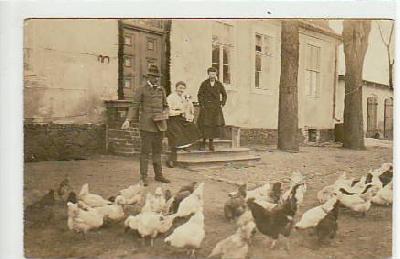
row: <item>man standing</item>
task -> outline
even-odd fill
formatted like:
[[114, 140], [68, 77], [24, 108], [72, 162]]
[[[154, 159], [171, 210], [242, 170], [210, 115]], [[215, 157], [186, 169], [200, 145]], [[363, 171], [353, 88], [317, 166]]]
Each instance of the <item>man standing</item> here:
[[217, 80], [217, 70], [213, 67], [209, 67], [207, 71], [209, 78], [201, 83], [198, 93], [198, 100], [200, 108], [200, 111], [197, 123], [200, 130], [203, 138], [203, 142], [201, 148], [204, 149], [205, 145], [206, 139], [209, 139], [209, 151], [215, 151], [213, 143], [213, 139], [220, 137], [221, 131], [225, 123], [222, 111], [222, 107], [225, 106], [227, 99], [227, 95], [224, 87], [222, 83]]
[[167, 129], [168, 107], [165, 90], [159, 84], [160, 75], [158, 67], [154, 65], [150, 65], [147, 74], [147, 82], [145, 86], [138, 88], [134, 94], [133, 100], [128, 112], [127, 117], [121, 128], [124, 129], [128, 129], [131, 121], [139, 119], [139, 125], [141, 141], [140, 168], [140, 176], [144, 186], [148, 185], [147, 175], [148, 169], [148, 163], [150, 152], [152, 153], [152, 159], [155, 176], [155, 180], [164, 183], [169, 183], [170, 181], [163, 176], [162, 171], [161, 155], [162, 149], [162, 141], [164, 133]]

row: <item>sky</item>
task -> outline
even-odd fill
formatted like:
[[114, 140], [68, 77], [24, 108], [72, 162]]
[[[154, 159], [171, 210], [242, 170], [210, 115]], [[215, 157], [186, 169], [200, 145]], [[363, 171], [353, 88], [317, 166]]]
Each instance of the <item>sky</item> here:
[[[392, 21], [388, 20], [371, 20], [371, 30], [369, 36], [369, 44], [365, 58], [364, 62], [363, 75], [363, 79], [374, 82], [384, 84], [388, 84], [388, 60], [387, 51], [380, 34], [378, 23], [381, 27], [383, 36], [387, 42], [388, 40], [392, 24]], [[345, 74], [345, 61], [343, 47], [343, 43], [339, 48], [339, 62], [338, 67], [339, 74]], [[329, 26], [336, 32], [341, 34], [343, 27], [342, 20], [329, 20]], [[393, 33], [391, 45], [391, 52], [394, 53], [394, 33]]]

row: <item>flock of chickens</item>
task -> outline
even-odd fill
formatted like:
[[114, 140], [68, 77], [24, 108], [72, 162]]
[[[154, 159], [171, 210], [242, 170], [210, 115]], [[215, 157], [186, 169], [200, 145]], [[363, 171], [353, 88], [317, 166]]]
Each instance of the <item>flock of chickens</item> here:
[[[268, 182], [252, 190], [247, 190], [247, 184], [239, 186], [237, 192], [229, 193], [228, 198], [224, 206], [224, 214], [226, 218], [238, 226], [236, 232], [216, 244], [209, 257], [230, 258], [246, 258], [252, 238], [257, 231], [272, 239], [271, 248], [275, 247], [279, 236], [286, 237], [286, 248], [289, 249], [288, 238], [294, 226], [295, 230], [314, 229], [319, 241], [329, 238], [334, 238], [338, 227], [339, 208], [344, 207], [364, 215], [369, 209], [372, 203], [379, 205], [388, 205], [392, 204], [393, 176], [393, 167], [391, 163], [383, 163], [380, 168], [371, 171], [359, 179], [347, 178], [345, 172], [331, 185], [324, 187], [317, 195], [318, 201], [322, 204], [306, 211], [301, 217], [300, 221], [295, 224], [294, 219], [299, 207], [302, 203], [307, 188], [304, 176], [298, 172], [293, 172], [288, 190], [284, 191], [280, 182], [272, 183]], [[172, 195], [171, 191], [157, 187], [154, 193], [145, 192], [145, 188], [139, 183], [122, 190], [116, 195], [106, 199], [97, 194], [90, 193], [88, 183], [83, 185], [79, 194], [63, 191], [68, 208], [68, 229], [85, 234], [89, 231], [99, 228], [108, 222], [124, 222], [126, 232], [131, 231], [143, 238], [144, 244], [149, 238], [151, 247], [155, 238], [160, 236], [164, 236], [164, 242], [173, 247], [186, 249], [191, 258], [195, 256], [195, 250], [200, 248], [205, 236], [204, 213], [204, 183], [193, 182]], [[140, 211], [134, 215], [126, 215], [126, 208], [131, 205], [139, 205]], [[55, 193], [52, 189], [47, 195], [47, 199]]]

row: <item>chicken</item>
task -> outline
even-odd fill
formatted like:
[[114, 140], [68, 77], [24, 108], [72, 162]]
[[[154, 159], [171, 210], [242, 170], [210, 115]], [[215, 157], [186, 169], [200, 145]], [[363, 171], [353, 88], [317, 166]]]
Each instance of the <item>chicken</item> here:
[[172, 234], [165, 238], [163, 241], [170, 245], [177, 248], [185, 248], [191, 250], [191, 257], [195, 257], [195, 249], [199, 249], [203, 240], [205, 236], [204, 223], [204, 216], [202, 211], [197, 211], [189, 220], [189, 221], [182, 225], [176, 228], [172, 233]]
[[54, 209], [53, 205], [55, 204], [55, 191], [52, 189], [47, 193], [39, 200], [32, 204], [27, 206], [24, 211], [24, 219], [25, 219], [27, 223], [36, 224], [42, 225], [47, 223], [54, 218]]
[[178, 193], [184, 192], [186, 191], [190, 191], [188, 192], [192, 193], [194, 192], [195, 186], [198, 183], [194, 181], [194, 182], [191, 183], [191, 184], [183, 186], [179, 189]]
[[[252, 222], [247, 225], [237, 229], [236, 233], [224, 239], [217, 243], [215, 248], [212, 251], [208, 257], [213, 257], [220, 256], [221, 259], [244, 259], [247, 257], [249, 244], [249, 239], [251, 236], [251, 234], [255, 228], [254, 222]], [[246, 226], [250, 226], [247, 229]]]
[[290, 193], [294, 186], [299, 185], [297, 189], [295, 194], [298, 208], [301, 204], [302, 204], [306, 190], [307, 190], [304, 177], [300, 172], [296, 172], [296, 171], [292, 173], [291, 177], [290, 188], [282, 195], [282, 199], [285, 200], [287, 199]]
[[334, 209], [335, 205], [338, 200], [337, 197], [333, 197], [327, 201], [323, 204], [315, 207], [308, 210], [302, 215], [301, 219], [295, 226], [296, 229], [304, 229], [316, 227], [320, 222], [330, 211]]
[[125, 228], [129, 228], [138, 232], [139, 234], [143, 239], [144, 243], [145, 243], [146, 238], [150, 238], [152, 248], [154, 245], [154, 239], [158, 234], [159, 231], [162, 218], [161, 215], [150, 211], [146, 211], [134, 216], [130, 216], [124, 221]]
[[141, 202], [143, 198], [143, 187], [141, 183], [139, 183], [135, 185], [131, 185], [127, 188], [119, 191], [118, 195], [116, 196], [111, 196], [108, 200], [113, 202], [119, 197], [123, 197], [123, 199], [119, 198], [124, 201], [124, 205], [132, 205], [137, 204]]
[[159, 227], [158, 229], [158, 233], [163, 234], [170, 230], [173, 225], [174, 220], [176, 216], [177, 215], [168, 215], [164, 216], [161, 216], [160, 221]]
[[155, 191], [155, 193], [153, 197], [152, 195], [151, 205], [151, 209], [153, 212], [160, 213], [164, 211], [166, 203], [166, 201], [161, 187], [157, 187]]
[[369, 209], [371, 205], [371, 199], [373, 195], [374, 190], [372, 189], [373, 185], [369, 184], [361, 194], [355, 193], [350, 193], [345, 190], [342, 188], [337, 191], [337, 196], [341, 204], [346, 207], [352, 210], [353, 211], [363, 213], [361, 214], [365, 216], [366, 213]]
[[104, 199], [103, 197], [97, 194], [95, 194], [89, 193], [89, 187], [88, 183], [87, 183], [83, 185], [78, 197], [78, 198], [86, 204], [91, 207], [99, 207], [109, 205], [113, 203], [109, 201]]
[[66, 201], [67, 203], [70, 202], [76, 204], [78, 202], [78, 198], [75, 192], [71, 191], [73, 192], [70, 192], [68, 196]]
[[383, 187], [384, 187], [392, 181], [393, 177], [393, 164], [391, 163], [383, 163], [380, 168], [381, 173], [382, 172], [379, 176], [379, 178], [381, 182]]
[[169, 203], [165, 206], [170, 209], [167, 209], [168, 213], [177, 213], [179, 206], [182, 201], [183, 200], [190, 195], [191, 195], [191, 192], [189, 191], [184, 191], [178, 193], [170, 199], [167, 203]]
[[78, 204], [69, 203], [67, 203], [68, 209], [68, 222], [67, 224], [69, 229], [78, 232], [85, 234], [90, 230], [100, 228], [103, 224], [103, 216], [94, 209], [89, 207], [86, 211], [78, 207]]
[[269, 195], [272, 188], [272, 185], [268, 182], [261, 186], [249, 191], [247, 191], [247, 195], [246, 199], [248, 200], [252, 198], [259, 198], [259, 199], [263, 198], [267, 198]]
[[167, 201], [171, 199], [172, 198], [172, 194], [170, 190], [168, 188], [166, 191], [165, 189], [164, 196], [165, 201]]
[[338, 228], [338, 224], [337, 222], [339, 214], [339, 205], [340, 203], [337, 199], [334, 205], [333, 204], [333, 209], [327, 212], [327, 213], [317, 225], [315, 228], [318, 238], [318, 239], [320, 243], [328, 237], [332, 239], [336, 236], [336, 233]]
[[266, 209], [262, 206], [257, 203], [254, 198], [249, 199], [247, 203], [253, 217], [258, 230], [263, 234], [272, 238], [273, 241], [270, 248], [274, 248], [278, 239], [280, 235], [287, 237], [290, 235], [292, 224], [293, 218], [297, 210], [296, 192], [300, 184], [297, 184], [292, 188], [288, 198], [281, 203], [270, 209]]
[[179, 206], [177, 213], [176, 212], [177, 217], [183, 217], [191, 215], [203, 210], [203, 195], [204, 183], [200, 183], [198, 187], [194, 190], [194, 192], [184, 199], [182, 201]]
[[322, 204], [326, 202], [332, 198], [336, 196], [335, 192], [342, 188], [350, 192], [360, 192], [365, 189], [365, 184], [363, 179], [359, 180], [357, 180], [353, 178], [347, 179], [346, 174], [346, 172], [343, 172], [334, 183], [334, 184], [326, 186], [317, 193], [317, 197], [318, 201]]
[[152, 193], [147, 193], [146, 195], [145, 204], [143, 208], [142, 207], [142, 212], [147, 211], [151, 211], [157, 213], [161, 213], [164, 211], [166, 204], [161, 187], [158, 187], [155, 192], [155, 195], [150, 194]]
[[247, 184], [239, 186], [237, 194], [235, 196], [231, 196], [224, 206], [224, 214], [227, 220], [233, 220], [235, 219], [245, 212], [246, 208], [246, 194]]
[[121, 204], [110, 204], [112, 205], [101, 206], [103, 207], [98, 207], [94, 208], [99, 214], [103, 215], [105, 221], [106, 220], [118, 221], [122, 220], [125, 216], [125, 213], [123, 208]]
[[375, 196], [372, 197], [371, 202], [378, 205], [388, 205], [392, 204], [393, 200], [393, 182], [391, 182], [386, 185], [380, 190], [378, 192]]
[[57, 190], [58, 198], [59, 196], [60, 200], [64, 200], [65, 201], [68, 196], [67, 195], [72, 192], [72, 189], [69, 182], [69, 178], [67, 175], [59, 185], [58, 189]]

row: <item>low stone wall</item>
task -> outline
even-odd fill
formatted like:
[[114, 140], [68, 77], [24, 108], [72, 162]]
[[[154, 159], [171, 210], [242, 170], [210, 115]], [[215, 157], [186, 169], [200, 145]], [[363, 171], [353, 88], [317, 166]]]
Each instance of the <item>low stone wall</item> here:
[[[276, 129], [247, 128], [241, 128], [240, 133], [240, 141], [242, 146], [251, 144], [270, 145], [276, 145], [278, 141], [278, 130]], [[317, 142], [325, 142], [334, 141], [334, 129], [317, 129]], [[308, 134], [306, 134], [307, 130], [299, 129], [298, 133], [298, 137], [299, 143], [308, 143]]]
[[277, 143], [277, 136], [278, 134], [277, 129], [272, 129], [250, 128], [241, 128], [240, 133], [240, 142], [241, 146], [245, 146], [250, 144], [271, 145], [272, 145]]
[[63, 160], [84, 159], [91, 155], [105, 153], [105, 125], [103, 124], [98, 125], [92, 124], [48, 124], [26, 123], [24, 126], [24, 161], [31, 161], [54, 160]]

